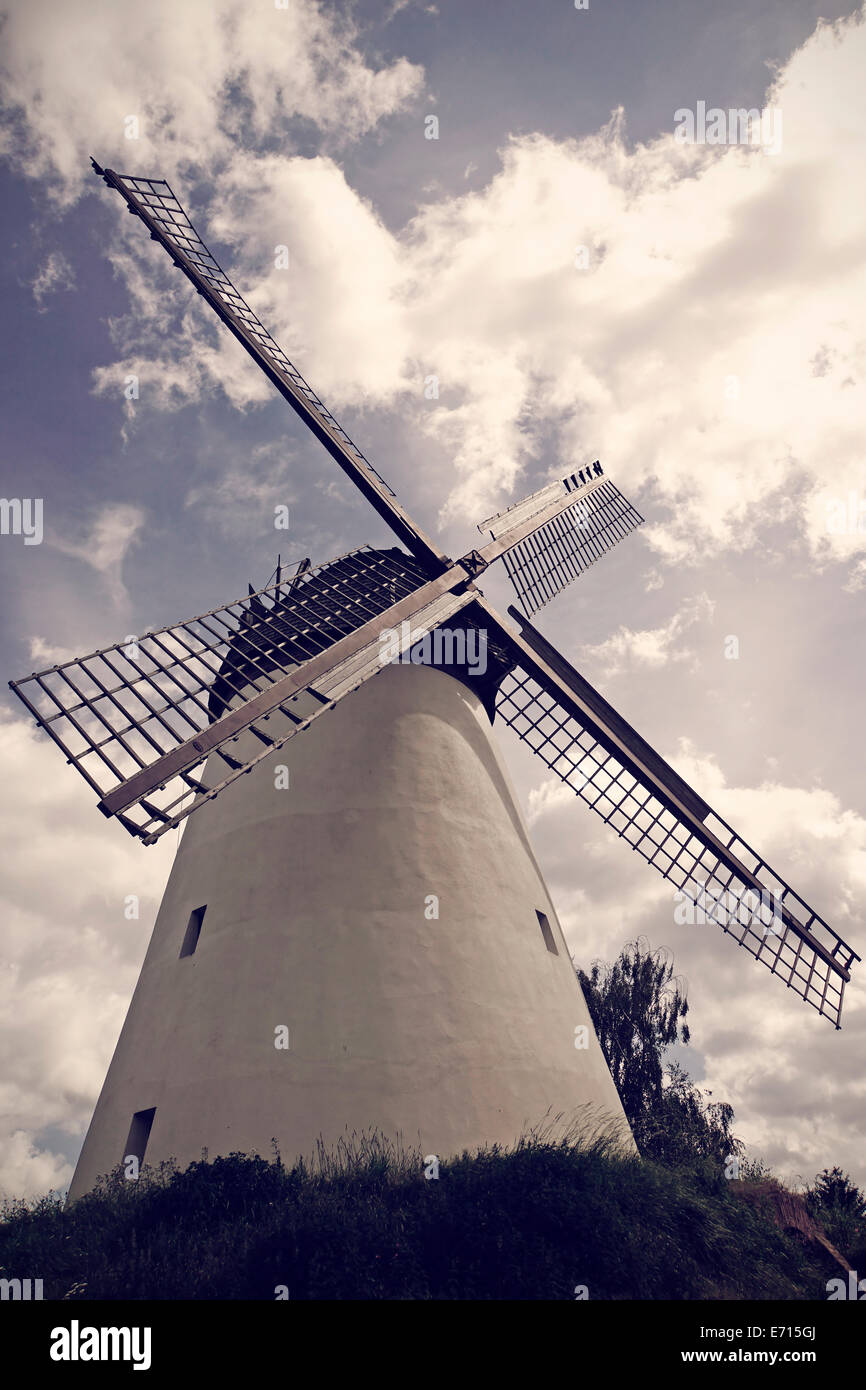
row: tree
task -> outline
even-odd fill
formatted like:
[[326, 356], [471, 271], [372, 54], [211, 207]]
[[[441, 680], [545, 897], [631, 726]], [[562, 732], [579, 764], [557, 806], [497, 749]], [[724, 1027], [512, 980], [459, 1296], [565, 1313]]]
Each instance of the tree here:
[[866, 1261], [866, 1195], [840, 1167], [834, 1166], [831, 1170], [825, 1169], [817, 1175], [812, 1186], [805, 1191], [808, 1210], [822, 1225], [831, 1241], [852, 1260], [857, 1268]]
[[577, 973], [597, 1035], [630, 1123], [660, 1100], [663, 1084], [662, 1053], [675, 1041], [689, 1042], [689, 1030], [684, 1021], [688, 1013], [688, 1003], [679, 981], [674, 979], [672, 959], [665, 950], [651, 951], [645, 937], [627, 944], [613, 965], [595, 960], [588, 975], [579, 968]]
[[848, 1174], [843, 1172], [837, 1165], [831, 1170], [825, 1169], [816, 1176], [813, 1186], [809, 1191], [810, 1202], [817, 1209], [826, 1211], [834, 1209], [856, 1218], [866, 1218], [866, 1196], [853, 1181]]
[[679, 1164], [698, 1158], [710, 1159], [719, 1166], [726, 1165], [731, 1158], [739, 1158], [744, 1152], [744, 1144], [732, 1135], [733, 1108], [729, 1103], [706, 1100], [713, 1093], [699, 1089], [679, 1063], [674, 1062], [665, 1067], [665, 1082], [659, 1101], [639, 1117], [635, 1136], [642, 1154], [670, 1164]]
[[588, 975], [578, 968], [578, 976], [599, 1040], [640, 1152], [671, 1164], [706, 1156], [723, 1163], [731, 1155], [740, 1155], [744, 1146], [731, 1135], [733, 1108], [725, 1103], [710, 1103], [678, 1063], [665, 1064], [664, 1053], [675, 1042], [689, 1043], [688, 1002], [681, 981], [673, 975], [673, 960], [665, 949], [651, 950], [645, 937], [628, 943], [613, 965], [595, 961]]

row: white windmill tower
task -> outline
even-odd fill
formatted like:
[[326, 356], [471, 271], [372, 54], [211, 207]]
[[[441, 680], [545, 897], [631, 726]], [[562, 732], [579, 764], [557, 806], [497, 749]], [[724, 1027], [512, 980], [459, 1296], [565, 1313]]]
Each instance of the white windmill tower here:
[[[854, 951], [787, 886], [526, 620], [642, 520], [594, 463], [480, 525], [492, 538], [454, 563], [422, 532], [274, 342], [204, 246], [166, 182], [118, 175], [93, 165], [116, 189], [383, 518], [405, 548], [360, 550], [283, 578], [224, 608], [9, 684], [100, 796], [99, 808], [149, 845], [194, 812], [182, 838], [140, 976], [70, 1189], [73, 1200], [129, 1155], [148, 1162], [269, 1149], [275, 1137], [286, 1160], [370, 1127], [441, 1156], [490, 1142], [512, 1142], [528, 1126], [588, 1114], [631, 1138], [490, 726], [495, 714], [677, 889], [719, 907], [718, 925], [837, 1026]], [[502, 556], [527, 616], [509, 608], [520, 632], [495, 614], [474, 581]]]

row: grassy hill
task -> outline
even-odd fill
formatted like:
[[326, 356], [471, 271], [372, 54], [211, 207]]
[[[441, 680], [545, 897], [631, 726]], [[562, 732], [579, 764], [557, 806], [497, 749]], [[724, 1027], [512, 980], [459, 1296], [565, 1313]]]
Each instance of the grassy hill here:
[[239, 1154], [176, 1171], [166, 1168], [129, 1183], [118, 1171], [100, 1189], [65, 1211], [57, 1193], [31, 1203], [6, 1204], [0, 1222], [0, 1272], [4, 1277], [43, 1278], [45, 1299], [274, 1299], [282, 1285], [290, 1299], [574, 1299], [583, 1286], [589, 1299], [826, 1299], [826, 1281], [841, 1271], [821, 1247], [780, 1230], [756, 1186], [747, 1202], [747, 1180], [727, 1181], [713, 1162], [677, 1169], [618, 1155], [605, 1140], [552, 1142], [534, 1136], [505, 1151], [494, 1148], [441, 1163], [438, 1178], [425, 1178], [421, 1153], [397, 1152], [372, 1135], [295, 1168]]

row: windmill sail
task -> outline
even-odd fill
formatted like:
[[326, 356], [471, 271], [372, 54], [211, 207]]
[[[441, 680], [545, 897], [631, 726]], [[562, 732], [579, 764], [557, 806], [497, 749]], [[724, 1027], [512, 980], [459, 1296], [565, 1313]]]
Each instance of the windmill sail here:
[[[479, 525], [479, 531], [488, 531], [499, 546], [487, 546], [481, 553], [494, 559], [494, 551], [503, 555], [504, 565], [526, 616], [530, 617], [642, 523], [643, 518], [604, 474], [598, 461], [575, 474], [544, 488]], [[504, 546], [510, 534], [519, 530], [521, 537], [516, 544]], [[536, 521], [526, 535], [526, 522]]]
[[[495, 712], [586, 803], [675, 887], [705, 910], [718, 925], [838, 1028], [850, 965], [860, 958], [514, 608], [508, 610], [522, 625], [519, 637], [509, 630], [471, 582], [470, 557], [427, 582], [420, 564], [402, 553], [364, 550], [295, 575], [286, 598], [275, 598], [279, 583], [209, 614], [129, 642], [9, 684], [101, 798], [99, 808], [150, 845], [382, 669], [381, 634], [398, 629], [401, 653], [455, 616], [482, 632], [495, 655]], [[218, 771], [208, 761], [203, 780], [197, 769], [213, 754]]]
[[427, 564], [430, 574], [441, 573], [447, 566], [447, 558], [407, 515], [390, 487], [352, 440], [291, 362], [237, 290], [196, 231], [184, 209], [166, 181], [114, 173], [92, 161], [95, 172], [124, 197], [129, 211], [141, 218], [154, 240], [159, 242], [242, 345], [413, 555]]
[[[398, 645], [402, 652], [471, 603], [463, 570], [429, 583], [418, 563], [401, 552], [363, 549], [294, 575], [288, 594], [276, 597], [281, 581], [220, 609], [9, 683], [31, 713], [100, 797], [99, 808], [149, 845], [220, 791], [382, 668], [380, 631], [399, 628]], [[220, 774], [203, 783], [196, 771], [209, 755], [214, 753]]]
[[643, 520], [595, 463], [484, 522], [492, 540], [454, 564], [415, 526], [387, 486], [292, 366], [207, 250], [165, 181], [117, 176], [93, 165], [126, 201], [410, 550], [361, 550], [283, 580], [279, 566], [275, 585], [219, 610], [9, 684], [100, 797], [100, 809], [150, 844], [382, 669], [382, 632], [397, 629], [400, 653], [456, 616], [458, 628], [482, 634], [492, 655], [493, 673], [472, 688], [569, 787], [684, 895], [711, 911], [708, 916], [838, 1028], [844, 990], [857, 955], [514, 608], [521, 634], [507, 628], [471, 581], [502, 556], [526, 614], [536, 611]]
[[675, 887], [706, 911], [707, 916], [838, 1028], [844, 991], [852, 963], [861, 959], [792, 889], [631, 727], [514, 609], [508, 610], [523, 626], [515, 645], [520, 653], [520, 668], [505, 676], [497, 701], [497, 713], [570, 788]]

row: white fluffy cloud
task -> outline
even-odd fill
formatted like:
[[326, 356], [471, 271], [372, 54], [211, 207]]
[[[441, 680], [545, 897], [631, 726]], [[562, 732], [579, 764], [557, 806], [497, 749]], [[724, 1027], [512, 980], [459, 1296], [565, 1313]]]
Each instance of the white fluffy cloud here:
[[60, 8], [49, 0], [33, 0], [10, 8], [4, 22], [3, 100], [20, 118], [6, 133], [4, 152], [31, 175], [46, 178], [59, 201], [73, 200], [90, 178], [88, 155], [125, 171], [134, 163], [147, 170], [164, 165], [209, 173], [235, 149], [268, 141], [285, 141], [292, 119], [311, 121], [338, 146], [358, 137], [408, 102], [419, 89], [423, 72], [403, 58], [375, 69], [361, 57], [354, 23], [315, 0], [289, 0], [285, 8], [236, 0], [148, 0], [71, 0]]
[[[146, 850], [94, 813], [93, 794], [47, 740], [25, 722], [0, 711], [0, 756], [6, 793], [0, 806], [0, 836], [5, 850], [2, 896], [3, 943], [0, 964], [0, 1050], [4, 1058], [0, 1108], [5, 1118], [0, 1153], [0, 1195], [14, 1196], [68, 1183], [71, 1173], [68, 1163], [38, 1142], [39, 1133], [48, 1126], [75, 1137], [87, 1123], [126, 1010], [174, 850], [170, 843]], [[133, 896], [138, 899], [138, 918], [131, 916]]]
[[[856, 568], [866, 545], [866, 528], [833, 526], [834, 506], [852, 493], [866, 501], [862, 448], [866, 344], [855, 308], [866, 297], [866, 227], [863, 201], [850, 195], [866, 178], [866, 137], [854, 119], [866, 57], [866, 27], [855, 19], [819, 29], [781, 72], [767, 97], [785, 113], [783, 151], [679, 144], [671, 131], [631, 148], [622, 110], [592, 138], [559, 142], [538, 134], [512, 139], [502, 153], [502, 170], [481, 190], [424, 204], [401, 234], [392, 233], [351, 187], [335, 159], [261, 150], [227, 151], [211, 167], [217, 193], [201, 224], [208, 234], [232, 245], [231, 271], [290, 355], [331, 403], [399, 408], [427, 438], [430, 457], [443, 472], [443, 521], [483, 515], [512, 497], [531, 461], [553, 475], [598, 455], [626, 491], [648, 484], [662, 520], [647, 530], [661, 558], [684, 563], [712, 549], [752, 546], [763, 527], [782, 520], [801, 527], [817, 566], [839, 558]], [[221, 385], [239, 407], [268, 396], [268, 387], [198, 306], [183, 299], [183, 321], [169, 361], [162, 329], [170, 270], [157, 266], [126, 218], [114, 263], [130, 279], [138, 316], [119, 336], [124, 367], [134, 360], [176, 404]], [[415, 90], [394, 78], [379, 113], [393, 110]], [[423, 379], [434, 373], [440, 382], [435, 408], [423, 399]], [[274, 269], [275, 246], [289, 247], [289, 270]], [[161, 348], [143, 365], [142, 350], [159, 331]], [[265, 102], [253, 123], [274, 115]]]
[[[6, 25], [6, 99], [27, 112], [22, 157], [73, 197], [85, 177], [79, 113], [87, 88], [88, 136], [104, 160], [205, 178], [215, 192], [203, 226], [233, 247], [232, 271], [300, 367], [336, 406], [398, 404], [434, 442], [447, 496], [442, 520], [483, 514], [513, 495], [534, 456], [553, 474], [597, 454], [626, 489], [649, 483], [672, 514], [648, 530], [661, 555], [681, 562], [710, 547], [751, 545], [762, 524], [791, 517], [802, 525], [816, 563], [846, 559], [857, 586], [866, 529], [832, 524], [842, 498], [866, 499], [861, 451], [866, 347], [854, 308], [866, 295], [864, 203], [850, 194], [866, 177], [866, 142], [855, 112], [866, 58], [866, 28], [857, 18], [820, 28], [781, 71], [766, 98], [784, 113], [783, 150], [679, 145], [670, 131], [631, 149], [622, 110], [593, 137], [559, 142], [535, 134], [512, 140], [503, 152], [501, 172], [482, 190], [425, 204], [400, 236], [389, 231], [331, 157], [302, 158], [275, 135], [300, 114], [333, 139], [349, 140], [406, 107], [420, 92], [421, 70], [402, 59], [375, 71], [361, 58], [353, 27], [311, 2], [259, 13], [235, 0], [178, 10], [167, 2], [162, 24], [154, 19], [154, 5], [88, 7], [87, 62], [66, 62], [81, 16], [75, 3], [48, 18], [44, 3], [17, 8]], [[181, 329], [166, 341], [164, 321], [170, 269], [125, 220], [110, 254], [132, 293], [137, 318], [115, 325], [121, 357], [96, 375], [96, 388], [115, 391], [122, 373], [146, 379], [157, 407], [174, 408], [220, 386], [241, 409], [268, 397], [269, 387], [194, 303], [183, 300]], [[434, 410], [422, 403], [422, 380], [435, 373], [441, 394]], [[140, 139], [124, 140], [124, 118], [139, 113]], [[273, 268], [277, 245], [290, 248], [289, 271]]]

